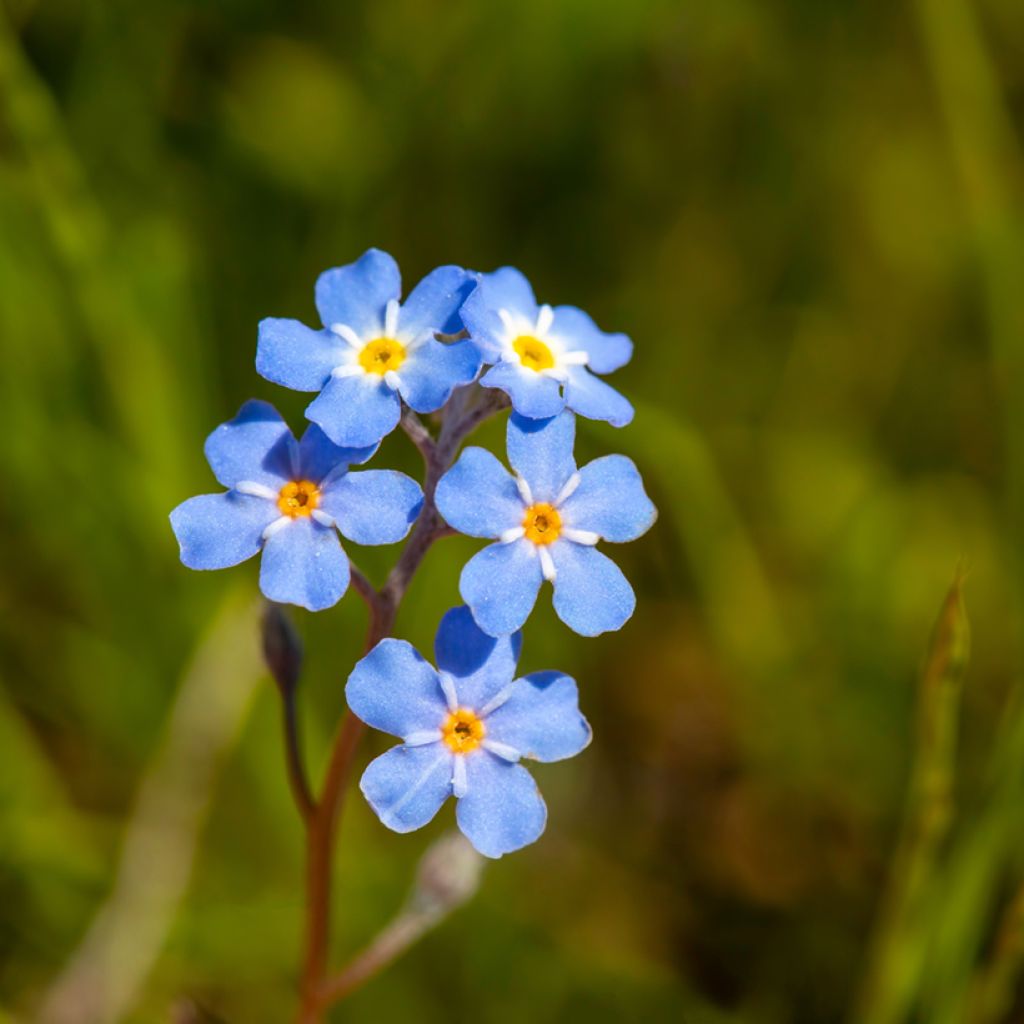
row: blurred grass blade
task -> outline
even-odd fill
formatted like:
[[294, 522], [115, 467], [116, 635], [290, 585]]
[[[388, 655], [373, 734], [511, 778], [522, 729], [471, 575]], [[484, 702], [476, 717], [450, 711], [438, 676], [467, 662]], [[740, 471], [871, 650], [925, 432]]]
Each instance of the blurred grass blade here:
[[181, 682], [160, 746], [143, 778], [132, 817], [128, 824], [111, 894], [94, 918], [88, 933], [46, 997], [37, 1019], [43, 1024], [111, 1024], [123, 1018], [135, 1002], [160, 951], [188, 885], [200, 832], [213, 796], [215, 780], [222, 761], [238, 735], [257, 685], [264, 673], [257, 642], [262, 601], [243, 600], [232, 589]]
[[929, 883], [952, 818], [957, 736], [963, 679], [969, 655], [969, 627], [962, 596], [962, 576], [958, 574], [947, 595], [935, 627], [918, 692], [916, 734], [905, 815], [871, 950], [864, 989], [855, 1019], [870, 1024], [894, 1024], [907, 1018], [914, 1001], [929, 932], [927, 916]]

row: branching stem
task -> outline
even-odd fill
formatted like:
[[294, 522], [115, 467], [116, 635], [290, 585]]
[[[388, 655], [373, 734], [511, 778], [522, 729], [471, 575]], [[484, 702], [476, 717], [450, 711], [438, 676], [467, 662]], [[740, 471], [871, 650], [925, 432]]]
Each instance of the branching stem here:
[[[307, 827], [305, 952], [297, 1024], [320, 1024], [328, 1004], [337, 1001], [375, 973], [358, 960], [342, 973], [346, 983], [326, 988], [332, 889], [331, 870], [335, 841], [358, 743], [366, 726], [347, 709], [339, 724], [319, 800], [306, 820]], [[500, 392], [466, 387], [456, 391], [448, 406], [436, 441], [414, 412], [405, 411], [401, 426], [425, 458], [424, 502], [399, 559], [378, 591], [353, 564], [352, 585], [367, 604], [369, 617], [364, 654], [392, 632], [398, 608], [414, 575], [434, 541], [452, 532], [440, 517], [434, 499], [438, 481], [452, 463], [464, 439], [482, 422], [507, 405], [507, 398]], [[395, 954], [408, 944], [397, 943]]]

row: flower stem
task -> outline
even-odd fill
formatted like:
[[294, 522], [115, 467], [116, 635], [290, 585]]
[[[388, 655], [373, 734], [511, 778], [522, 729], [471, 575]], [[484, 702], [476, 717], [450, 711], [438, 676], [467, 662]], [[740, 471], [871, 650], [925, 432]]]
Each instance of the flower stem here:
[[[417, 569], [434, 541], [451, 532], [439, 515], [434, 500], [437, 483], [452, 462], [464, 438], [482, 422], [508, 404], [503, 393], [491, 391], [469, 395], [471, 389], [463, 388], [454, 395], [437, 440], [433, 442], [419, 421], [406, 418], [406, 429], [423, 454], [426, 465], [423, 506], [400, 556], [380, 590], [375, 591], [362, 573], [353, 567], [353, 585], [368, 604], [369, 618], [364, 654], [392, 632], [399, 605]], [[297, 1024], [321, 1024], [325, 1007], [324, 986], [327, 973], [332, 889], [331, 868], [335, 841], [355, 752], [366, 726], [349, 711], [345, 711], [336, 734], [320, 798], [307, 820], [306, 894], [306, 935]], [[341, 997], [332, 993], [331, 1002]]]

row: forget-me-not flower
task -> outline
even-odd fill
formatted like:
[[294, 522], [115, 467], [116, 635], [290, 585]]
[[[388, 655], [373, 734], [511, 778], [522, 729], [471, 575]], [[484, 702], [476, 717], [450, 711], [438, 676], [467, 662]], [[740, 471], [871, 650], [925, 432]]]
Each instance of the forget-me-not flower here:
[[522, 634], [493, 638], [482, 632], [465, 606], [448, 611], [440, 625], [435, 642], [436, 670], [403, 640], [384, 639], [356, 665], [345, 687], [350, 710], [369, 725], [405, 741], [372, 761], [360, 781], [362, 792], [382, 822], [394, 831], [409, 832], [430, 822], [450, 794], [457, 798], [457, 824], [478, 852], [496, 858], [536, 841], [546, 825], [546, 806], [531, 775], [519, 762], [522, 757], [544, 762], [566, 759], [586, 748], [592, 733], [579, 708], [575, 680], [559, 672], [541, 672], [514, 679]]
[[434, 337], [436, 333], [457, 334], [463, 329], [459, 309], [476, 284], [476, 276], [456, 266], [440, 266], [425, 277], [400, 306], [401, 282], [399, 269], [392, 256], [372, 248], [352, 264], [323, 272], [316, 283], [315, 301], [324, 329], [314, 330], [293, 319], [268, 318], [260, 322], [256, 363], [257, 371], [268, 380], [295, 390], [320, 392], [305, 412], [339, 446], [373, 445], [397, 426], [401, 413], [401, 400], [418, 413], [434, 412], [446, 403], [454, 388], [473, 381], [482, 363], [477, 347], [465, 340], [445, 344]]
[[629, 362], [633, 344], [625, 334], [601, 332], [587, 314], [572, 306], [538, 306], [529, 282], [517, 269], [506, 267], [484, 275], [462, 308], [461, 318], [487, 363], [495, 364], [481, 377], [481, 385], [507, 391], [515, 411], [530, 418], [550, 418], [566, 407], [587, 418], [604, 420], [619, 428], [633, 419], [633, 406], [618, 392], [593, 374], [607, 374]]
[[406, 535], [422, 504], [422, 492], [416, 481], [394, 470], [371, 470], [349, 473], [350, 465], [367, 461], [377, 447], [343, 448], [334, 444], [313, 424], [298, 442], [271, 404], [249, 400], [233, 420], [218, 427], [207, 439], [204, 452], [216, 478], [229, 491], [192, 497], [177, 507], [169, 516], [186, 566], [195, 569], [218, 569], [236, 565], [262, 551], [260, 586], [267, 599], [320, 611], [336, 603], [348, 588], [350, 564], [339, 542], [338, 533], [361, 545], [396, 543]]
[[555, 613], [573, 630], [588, 637], [620, 628], [633, 612], [636, 597], [619, 568], [594, 547], [599, 541], [626, 542], [641, 536], [653, 523], [657, 512], [645, 493], [638, 470], [631, 460], [618, 454], [599, 458], [578, 470], [573, 456], [575, 416], [565, 412], [546, 420], [531, 420], [513, 413], [507, 428], [507, 450], [512, 476], [492, 453], [476, 446], [466, 449], [437, 485], [436, 504], [443, 517], [454, 529], [472, 536], [497, 539], [467, 562], [460, 577], [460, 592], [482, 629], [495, 637], [521, 628], [534, 605], [543, 579], [553, 582]]

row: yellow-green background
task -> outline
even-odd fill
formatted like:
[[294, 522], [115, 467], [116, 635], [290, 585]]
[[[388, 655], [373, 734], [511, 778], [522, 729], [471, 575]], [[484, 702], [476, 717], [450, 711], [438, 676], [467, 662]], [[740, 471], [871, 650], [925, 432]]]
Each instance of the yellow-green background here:
[[[1016, 0], [715, 0], [552, 0], [301, 2], [278, 0], [4, 0], [0, 15], [0, 1006], [30, 1021], [113, 887], [119, 849], [145, 772], [162, 778], [172, 800], [198, 801], [194, 873], [130, 1018], [287, 1021], [297, 972], [303, 848], [283, 775], [276, 692], [255, 670], [248, 612], [257, 566], [201, 575], [181, 567], [166, 515], [179, 500], [215, 487], [201, 455], [204, 436], [251, 395], [273, 400], [298, 428], [306, 398], [263, 382], [252, 369], [257, 320], [270, 314], [312, 320], [315, 275], [376, 245], [396, 255], [410, 284], [438, 263], [521, 267], [544, 302], [576, 304], [636, 341], [635, 360], [613, 380], [638, 406], [628, 430], [587, 423], [580, 439], [585, 456], [623, 450], [640, 464], [661, 518], [646, 538], [614, 553], [638, 592], [637, 615], [620, 633], [586, 641], [569, 633], [542, 602], [526, 633], [524, 668], [559, 667], [577, 676], [596, 741], [578, 760], [536, 770], [552, 814], [537, 845], [488, 867], [479, 897], [332, 1019], [357, 1021], [830, 1022], [846, 1018], [863, 988], [871, 933], [892, 863], [913, 753], [916, 680], [945, 591], [962, 564], [973, 638], [956, 760], [955, 813], [932, 858], [909, 938], [891, 944], [889, 967], [910, 979], [890, 1020], [1012, 1020], [1019, 937], [1003, 916], [1024, 876], [1024, 716], [1019, 709], [1024, 475], [1024, 6]], [[336, 958], [364, 943], [400, 904], [415, 859], [451, 822], [450, 806], [422, 834], [389, 834], [353, 792], [341, 843]], [[296, 616], [309, 650], [302, 718], [317, 779], [365, 618], [352, 594], [336, 610]], [[426, 648], [474, 543], [455, 538], [434, 549], [400, 616], [400, 632]], [[198, 763], [222, 750], [211, 788], [158, 766], [173, 702], [183, 686], [208, 699], [218, 728], [190, 732]], [[153, 823], [143, 893], [164, 883], [171, 817]], [[375, 462], [417, 471], [415, 453], [396, 435]], [[994, 958], [1011, 982], [987, 1002], [976, 995]], [[352, 552], [378, 581], [395, 550]], [[147, 906], [128, 906], [128, 945], [144, 932]], [[223, 710], [220, 691], [253, 694]]]

